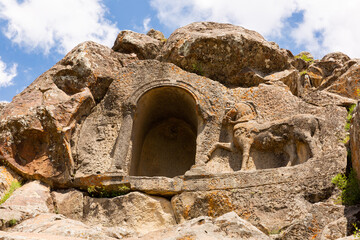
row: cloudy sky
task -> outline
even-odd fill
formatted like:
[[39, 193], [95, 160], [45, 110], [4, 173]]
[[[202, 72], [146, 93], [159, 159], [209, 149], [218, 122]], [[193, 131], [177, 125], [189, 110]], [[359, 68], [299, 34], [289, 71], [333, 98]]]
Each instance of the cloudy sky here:
[[337, 51], [343, 52], [354, 58], [360, 58], [360, 0], [354, 0], [215, 0], [68, 0], [0, 0], [0, 101], [11, 101], [12, 97], [19, 93], [42, 73], [51, 67], [76, 45], [88, 39], [111, 47], [119, 30], [131, 30], [146, 33], [151, 27], [161, 31], [168, 37], [176, 28], [195, 21], [213, 21], [230, 23], [254, 30], [262, 34], [267, 40], [276, 42], [283, 48], [289, 49], [295, 55], [302, 51], [309, 51], [317, 58], [321, 58], [327, 53]]

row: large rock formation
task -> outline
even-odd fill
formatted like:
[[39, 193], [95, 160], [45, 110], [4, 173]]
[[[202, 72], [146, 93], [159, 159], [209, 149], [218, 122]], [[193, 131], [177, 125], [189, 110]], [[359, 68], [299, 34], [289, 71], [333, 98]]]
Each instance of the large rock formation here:
[[[127, 228], [119, 233], [121, 237], [158, 238], [163, 237], [208, 239], [202, 231], [214, 232], [213, 236], [235, 239], [245, 235], [250, 239], [267, 239], [266, 234], [274, 234], [279, 239], [318, 239], [344, 237], [351, 232], [350, 214], [346, 214], [343, 206], [334, 204], [339, 194], [330, 180], [338, 173], [344, 172], [347, 164], [347, 150], [344, 144], [347, 107], [356, 102], [357, 95], [350, 94], [356, 87], [357, 62], [340, 53], [327, 54], [322, 60], [313, 60], [309, 57], [294, 57], [291, 53], [266, 40], [256, 32], [232, 25], [205, 22], [191, 24], [177, 30], [165, 41], [161, 33], [152, 30], [147, 35], [124, 31], [119, 34], [112, 49], [90, 42], [79, 44], [59, 62], [37, 79], [0, 112], [0, 158], [13, 170], [28, 180], [37, 179], [53, 187], [52, 195], [46, 190], [43, 200], [53, 206], [39, 211], [38, 219], [46, 219], [53, 232], [38, 230], [45, 228], [25, 221], [12, 230], [35, 238], [37, 234], [80, 237], [83, 232], [87, 232], [86, 238], [112, 239], [105, 227]], [[17, 213], [16, 222], [35, 217], [32, 213]], [[67, 236], [63, 229], [73, 223], [77, 230]], [[131, 192], [127, 195], [111, 198], [96, 198], [85, 191], [107, 197]], [[94, 223], [99, 225], [99, 231], [87, 231]], [[5, 227], [9, 227], [12, 219], [6, 219]], [[13, 234], [8, 232], [2, 234], [10, 239]], [[55, 212], [62, 214], [56, 222]], [[334, 226], [340, 226], [339, 231], [333, 231]]]

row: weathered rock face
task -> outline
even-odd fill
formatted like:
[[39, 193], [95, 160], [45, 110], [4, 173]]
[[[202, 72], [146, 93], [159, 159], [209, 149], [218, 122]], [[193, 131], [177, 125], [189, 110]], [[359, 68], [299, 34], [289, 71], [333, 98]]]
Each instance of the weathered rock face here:
[[83, 218], [84, 200], [83, 193], [74, 189], [69, 189], [65, 190], [54, 191], [51, 193], [54, 203], [54, 205], [56, 212], [65, 216], [72, 219], [80, 220]]
[[359, 133], [360, 127], [360, 118], [359, 113], [360, 115], [359, 105], [357, 105], [353, 113], [352, 124], [350, 130], [350, 141], [352, 168], [357, 172], [357, 177], [360, 181], [360, 145], [359, 147], [360, 141], [360, 131]]
[[[206, 23], [194, 23], [175, 31], [165, 43], [161, 34], [151, 30], [147, 35], [124, 31], [120, 33], [112, 50], [90, 41], [80, 44], [6, 106], [0, 115], [0, 156], [10, 167], [27, 179], [39, 179], [55, 187], [74, 188], [79, 190], [57, 190], [52, 193], [55, 210], [45, 210], [39, 213], [56, 211], [72, 219], [94, 224], [126, 227], [132, 233], [144, 233], [185, 223], [183, 231], [170, 230], [156, 233], [153, 237], [169, 234], [175, 237], [185, 237], [193, 231], [185, 222], [202, 216], [206, 227], [215, 232], [220, 228], [234, 226], [245, 230], [241, 232], [214, 233], [231, 239], [249, 231], [247, 224], [235, 217], [230, 220], [210, 220], [204, 216], [215, 218], [232, 211], [267, 234], [281, 231], [280, 239], [318, 238], [343, 222], [344, 208], [333, 203], [338, 194], [330, 180], [337, 174], [345, 170], [347, 153], [344, 143], [347, 111], [345, 107], [357, 102], [348, 93], [354, 88], [352, 82], [356, 77], [357, 62], [340, 53], [329, 54], [322, 60], [308, 62], [269, 42], [255, 32], [228, 24]], [[111, 198], [92, 198], [80, 191], [96, 186], [104, 191], [132, 191], [127, 195]], [[350, 84], [346, 91], [334, 90], [337, 83]], [[206, 237], [198, 233], [204, 228], [200, 225], [194, 236]], [[333, 235], [344, 237], [346, 233], [342, 230]], [[48, 222], [56, 222], [50, 214]]]
[[355, 99], [359, 99], [360, 95], [360, 85], [359, 81], [360, 77], [360, 61], [351, 66], [350, 68], [335, 81], [333, 82], [331, 86], [325, 89], [330, 92], [333, 92], [342, 96], [343, 96]]
[[[359, 59], [351, 59], [346, 55], [340, 52], [336, 52], [325, 55], [321, 60], [314, 60], [310, 58], [306, 58], [307, 62], [300, 58], [295, 59], [298, 61], [302, 61], [304, 64], [297, 63], [293, 64], [301, 73], [300, 81], [298, 82], [296, 91], [292, 90], [295, 95], [300, 96], [303, 98], [311, 92], [321, 92], [324, 90], [342, 96], [353, 99], [359, 99], [359, 88], [358, 84], [359, 74]], [[292, 89], [294, 88], [287, 84]]]
[[128, 62], [133, 61], [135, 57], [114, 52], [110, 49], [92, 42], [87, 42], [78, 46], [73, 50], [62, 60], [36, 80], [3, 109], [0, 119], [0, 155], [19, 172], [29, 178], [38, 178], [52, 180], [63, 184], [69, 181], [75, 167], [71, 153], [70, 139], [77, 122], [88, 115], [97, 102], [104, 96], [110, 83], [118, 77], [116, 72]]
[[2, 229], [11, 225], [11, 221], [19, 222], [25, 219], [33, 217], [41, 213], [46, 213], [53, 212], [54, 208], [51, 196], [49, 187], [42, 185], [39, 181], [34, 181], [25, 185], [19, 189], [14, 192], [6, 202], [1, 205], [0, 210], [0, 228]]
[[159, 34], [154, 31], [150, 31], [147, 35], [134, 32], [130, 31], [121, 31], [118, 35], [116, 40], [112, 49], [117, 52], [124, 53], [135, 53], [139, 59], [152, 59], [156, 58], [160, 51], [160, 49], [163, 44], [163, 42], [160, 34]]
[[7, 167], [3, 166], [0, 166], [0, 199], [3, 197], [10, 188], [12, 183], [16, 181], [21, 181], [21, 177], [16, 174], [11, 170]]
[[5, 234], [0, 232], [0, 237], [9, 237], [11, 240], [11, 236], [16, 234], [25, 237], [24, 239], [32, 239], [33, 236], [36, 239], [62, 239], [63, 236], [65, 240], [66, 239], [88, 239], [111, 240], [122, 238], [127, 235], [126, 231], [120, 228], [117, 229], [115, 228], [97, 227], [89, 226], [81, 222], [69, 219], [66, 219], [63, 215], [51, 213], [41, 214], [31, 219], [25, 221], [11, 229], [10, 233]]
[[205, 240], [228, 239], [242, 239], [265, 240], [270, 238], [248, 222], [238, 217], [237, 213], [231, 212], [218, 217], [213, 219], [209, 217], [200, 217], [196, 218], [172, 228], [164, 230], [151, 233], [139, 238], [133, 238], [136, 239], [145, 239], [149, 240], [162, 239], [192, 239]]
[[85, 197], [84, 202], [84, 221], [89, 224], [93, 225], [97, 224], [101, 224], [104, 226], [113, 226], [122, 227], [135, 232], [143, 234], [154, 231], [166, 228], [176, 224], [170, 201], [160, 197], [153, 197], [135, 192], [127, 195], [109, 199], [103, 198], [96, 199], [96, 198]]
[[8, 103], [6, 102], [0, 102], [0, 116], [2, 111]]
[[161, 60], [173, 63], [187, 71], [194, 72], [225, 84], [233, 86], [255, 86], [264, 81], [263, 77], [272, 73], [281, 71], [290, 68], [289, 60], [293, 57], [287, 51], [279, 49], [276, 44], [268, 42], [257, 32], [248, 30], [240, 27], [229, 24], [223, 24], [208, 22], [201, 22], [197, 23], [193, 23], [178, 29], [171, 35], [162, 49], [162, 53]]

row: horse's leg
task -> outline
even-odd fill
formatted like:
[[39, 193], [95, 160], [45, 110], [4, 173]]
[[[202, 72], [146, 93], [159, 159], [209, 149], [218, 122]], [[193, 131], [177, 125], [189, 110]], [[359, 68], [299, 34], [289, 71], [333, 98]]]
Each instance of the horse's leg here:
[[250, 156], [250, 152], [251, 146], [253, 143], [253, 138], [249, 136], [239, 136], [237, 139], [238, 146], [242, 149], [242, 159], [241, 170], [245, 170], [247, 169]]
[[225, 143], [219, 142], [215, 143], [208, 153], [207, 156], [209, 161], [212, 154], [217, 148], [221, 148], [226, 150], [229, 151], [233, 151], [233, 147], [231, 143]]

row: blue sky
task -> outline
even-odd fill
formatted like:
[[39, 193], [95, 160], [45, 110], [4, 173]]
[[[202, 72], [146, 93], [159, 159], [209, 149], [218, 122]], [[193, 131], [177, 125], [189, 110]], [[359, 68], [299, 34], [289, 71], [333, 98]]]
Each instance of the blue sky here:
[[276, 42], [283, 48], [289, 49], [295, 55], [302, 51], [309, 51], [317, 58], [322, 58], [326, 53], [341, 51], [353, 58], [360, 58], [360, 30], [358, 26], [360, 19], [360, 0], [260, 0], [170, 0], [46, 0], [0, 0], [0, 101], [11, 101], [12, 97], [19, 93], [40, 75], [56, 63], [69, 51], [78, 44], [87, 40], [92, 40], [111, 47], [119, 30], [130, 30], [145, 33], [151, 28], [161, 30], [167, 38], [177, 28], [195, 21], [213, 21], [230, 23], [254, 30], [263, 35], [267, 40]]

